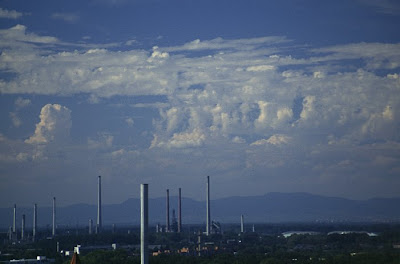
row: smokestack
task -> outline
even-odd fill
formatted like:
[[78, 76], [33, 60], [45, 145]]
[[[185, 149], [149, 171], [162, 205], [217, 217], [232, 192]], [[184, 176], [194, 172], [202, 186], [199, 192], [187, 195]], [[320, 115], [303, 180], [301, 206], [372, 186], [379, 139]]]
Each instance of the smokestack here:
[[141, 184], [140, 188], [141, 194], [141, 264], [148, 264], [148, 257], [149, 259], [148, 250], [148, 184]]
[[209, 236], [211, 232], [211, 227], [210, 204], [210, 178], [211, 177], [207, 176], [207, 183], [206, 190], [207, 188], [206, 201], [207, 218], [206, 221], [206, 235]]
[[54, 237], [56, 234], [56, 197], [53, 197], [53, 211], [52, 216], [53, 214], [52, 225], [52, 236]]
[[244, 216], [242, 213], [241, 218], [241, 233], [244, 233]]
[[170, 225], [169, 208], [169, 189], [167, 189], [166, 192], [166, 230], [164, 231], [169, 232], [170, 230]]
[[15, 233], [16, 233], [16, 209], [17, 211], [16, 206], [16, 204], [14, 204], [13, 215], [13, 227], [12, 232]]
[[37, 205], [35, 202], [33, 212], [33, 221], [32, 238], [34, 242], [36, 238], [37, 228]]
[[178, 197], [178, 233], [182, 232], [181, 231], [182, 225], [182, 216], [181, 199], [181, 188], [179, 188]]
[[97, 218], [96, 233], [99, 233], [101, 231], [102, 227], [102, 221], [101, 204], [101, 176], [98, 176], [98, 203]]
[[89, 219], [89, 232], [88, 230], [89, 234], [92, 234], [93, 220], [91, 219]]
[[22, 219], [21, 234], [21, 240], [24, 240], [25, 226], [25, 214], [22, 215]]

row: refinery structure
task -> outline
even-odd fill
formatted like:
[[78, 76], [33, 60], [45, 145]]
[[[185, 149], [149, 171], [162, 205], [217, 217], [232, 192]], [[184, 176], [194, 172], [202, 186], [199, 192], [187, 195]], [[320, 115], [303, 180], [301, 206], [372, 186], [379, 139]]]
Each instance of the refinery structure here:
[[[10, 242], [27, 243], [38, 241], [38, 219], [41, 219], [38, 213], [38, 206], [35, 202], [33, 206], [32, 229], [27, 231], [26, 226], [27, 219], [24, 213], [21, 218], [21, 229], [18, 231], [17, 204], [13, 205], [13, 213], [12, 226], [10, 226], [8, 233], [8, 238]], [[147, 257], [149, 254], [148, 250], [149, 246], [148, 238], [149, 236], [149, 211], [152, 211], [149, 207], [149, 184], [140, 184], [140, 249], [142, 253], [142, 264], [148, 263]], [[165, 219], [165, 225], [156, 224], [155, 229], [156, 233], [179, 233], [183, 232], [182, 211], [182, 188], [177, 188], [177, 213], [172, 208], [172, 218], [170, 212], [170, 190], [166, 188]], [[212, 234], [221, 232], [221, 225], [215, 221], [211, 221], [210, 184], [210, 177], [207, 175], [205, 185], [205, 205], [206, 211], [204, 212], [205, 224], [203, 231], [199, 233], [199, 242], [201, 236], [209, 236]], [[97, 177], [97, 209], [96, 224], [93, 226], [93, 218], [87, 219], [88, 226], [87, 231], [89, 235], [99, 234], [103, 232], [102, 197], [101, 175]], [[53, 197], [51, 211], [51, 234], [48, 238], [57, 240], [58, 231], [57, 216], [56, 197]], [[115, 224], [112, 224], [112, 233], [115, 233]], [[80, 251], [83, 249], [79, 246], [75, 251]], [[57, 251], [59, 246], [57, 242]]]
[[[140, 195], [138, 203], [140, 210], [131, 209], [130, 215], [136, 215], [140, 220], [140, 224], [131, 219], [131, 224], [121, 227], [107, 220], [112, 212], [108, 211], [108, 205], [104, 206], [102, 198], [102, 176], [97, 176], [97, 203], [84, 222], [84, 228], [67, 226], [58, 223], [64, 221], [63, 216], [57, 208], [56, 197], [52, 197], [49, 203], [47, 215], [41, 214], [40, 207], [35, 203], [30, 209], [32, 216], [25, 211], [20, 212], [15, 203], [9, 212], [11, 224], [3, 244], [21, 247], [35, 245], [37, 241], [46, 241], [52, 243], [55, 249], [55, 255], [65, 259], [70, 258], [79, 260], [79, 255], [85, 256], [94, 251], [114, 251], [121, 248], [130, 255], [141, 259], [141, 264], [148, 264], [151, 256], [175, 254], [187, 256], [209, 256], [222, 253], [230, 253], [235, 255], [237, 249], [246, 244], [252, 248], [264, 237], [271, 239], [271, 235], [263, 233], [262, 228], [257, 224], [257, 232], [252, 217], [247, 208], [240, 203], [234, 204], [240, 211], [236, 216], [234, 223], [225, 222], [223, 231], [220, 222], [211, 219], [214, 214], [221, 218], [221, 206], [211, 202], [211, 176], [205, 176], [203, 188], [205, 198], [200, 211], [196, 212], [197, 219], [202, 224], [192, 224], [189, 216], [193, 208], [185, 203], [191, 201], [182, 199], [182, 188], [170, 189], [165, 189], [165, 197], [149, 200], [151, 185], [143, 183], [138, 186], [137, 190]], [[332, 230], [324, 234], [314, 230], [300, 230], [292, 229], [296, 231], [283, 231], [277, 235], [277, 241], [288, 241], [293, 236], [333, 236], [352, 234], [374, 237], [380, 235], [373, 232], [347, 230], [343, 231]], [[28, 263], [54, 263], [54, 259], [48, 259], [44, 256], [37, 256], [37, 260], [31, 258]], [[62, 244], [73, 235], [79, 244], [69, 245]], [[110, 236], [116, 241], [111, 244], [98, 244], [109, 240]], [[27, 263], [25, 259], [3, 263]], [[47, 218], [47, 226], [37, 224]], [[179, 242], [170, 247], [169, 243], [174, 239]], [[155, 212], [163, 217], [154, 218]], [[309, 250], [311, 246], [303, 246], [305, 250]], [[87, 243], [81, 245], [81, 239]], [[171, 198], [170, 193], [177, 195]], [[297, 247], [287, 249], [293, 251]], [[249, 208], [255, 206], [247, 204]], [[159, 203], [155, 206], [154, 201]], [[78, 237], [78, 228], [80, 233]]]

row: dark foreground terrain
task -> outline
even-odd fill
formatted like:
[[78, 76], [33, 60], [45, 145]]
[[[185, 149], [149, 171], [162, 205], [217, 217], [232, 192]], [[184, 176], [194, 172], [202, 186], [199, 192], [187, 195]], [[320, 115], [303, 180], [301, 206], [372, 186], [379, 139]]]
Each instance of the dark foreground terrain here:
[[[286, 263], [309, 263], [344, 264], [348, 263], [355, 264], [359, 263], [366, 264], [400, 264], [400, 224], [320, 224], [306, 223], [292, 224], [257, 224], [246, 226], [246, 232], [240, 234], [240, 227], [236, 225], [223, 225], [223, 233], [206, 236], [199, 231], [204, 226], [185, 226], [183, 233], [150, 233], [150, 263], [188, 263], [192, 264], [219, 263], [258, 263], [263, 264]], [[86, 264], [119, 263], [140, 263], [139, 238], [139, 227], [121, 227], [105, 230], [100, 234], [87, 235], [87, 229], [81, 228], [59, 230], [59, 234], [54, 238], [50, 237], [49, 230], [41, 230], [36, 242], [31, 242], [29, 236], [24, 240], [10, 240], [6, 233], [2, 233], [2, 239], [0, 260], [6, 262], [12, 259], [34, 259], [38, 256], [45, 256], [49, 259], [53, 259], [55, 263], [69, 263], [72, 255], [66, 256], [67, 251], [72, 254], [75, 246], [79, 245], [81, 263]]]

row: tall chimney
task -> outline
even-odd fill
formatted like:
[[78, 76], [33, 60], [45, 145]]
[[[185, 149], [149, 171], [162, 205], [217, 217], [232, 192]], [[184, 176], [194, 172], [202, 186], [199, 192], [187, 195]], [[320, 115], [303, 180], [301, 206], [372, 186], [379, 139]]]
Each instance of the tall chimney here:
[[37, 228], [37, 205], [35, 202], [33, 212], [33, 221], [32, 238], [34, 242], [36, 238]]
[[244, 216], [242, 213], [241, 218], [241, 233], [244, 233]]
[[101, 176], [98, 176], [98, 203], [97, 218], [96, 233], [99, 233], [101, 231], [102, 227], [102, 221], [101, 204]]
[[181, 205], [182, 207], [181, 200], [181, 188], [179, 188], [178, 197], [178, 233], [182, 232], [181, 231], [182, 225], [182, 210]]
[[148, 264], [148, 257], [149, 259], [148, 250], [148, 184], [141, 184], [140, 188], [141, 198], [141, 264]]
[[206, 235], [209, 236], [211, 232], [211, 224], [210, 207], [210, 178], [211, 177], [207, 176], [207, 183], [206, 190], [207, 188], [206, 201], [207, 218], [206, 221]]
[[52, 220], [52, 236], [54, 237], [56, 234], [56, 197], [53, 197], [53, 205]]
[[16, 206], [16, 204], [14, 204], [13, 215], [13, 227], [12, 232], [15, 233], [16, 233], [16, 209], [17, 211]]
[[92, 234], [93, 222], [93, 220], [91, 219], [89, 219], [89, 232], [88, 230], [89, 234]]
[[25, 236], [24, 238], [25, 232], [25, 214], [22, 215], [22, 219], [21, 234], [21, 240], [24, 240]]
[[164, 231], [169, 232], [170, 230], [170, 225], [169, 208], [169, 189], [167, 189], [166, 192], [166, 230]]

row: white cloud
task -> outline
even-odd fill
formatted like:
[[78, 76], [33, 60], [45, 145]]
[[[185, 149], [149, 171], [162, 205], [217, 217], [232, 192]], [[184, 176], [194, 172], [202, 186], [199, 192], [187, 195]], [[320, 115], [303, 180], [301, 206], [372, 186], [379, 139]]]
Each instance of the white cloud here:
[[169, 54], [167, 52], [163, 52], [159, 51], [157, 46], [153, 47], [153, 52], [150, 57], [147, 61], [149, 62], [153, 62], [159, 60], [157, 61], [162, 62], [163, 59], [165, 59], [169, 58]]
[[23, 46], [24, 42], [42, 44], [55, 43], [58, 41], [57, 38], [49, 36], [40, 36], [33, 33], [27, 33], [26, 30], [27, 30], [26, 26], [20, 24], [8, 29], [0, 29], [0, 47], [5, 48], [3, 47], [11, 48], [11, 49]]
[[277, 36], [273, 36], [271, 37], [266, 37], [246, 39], [226, 40], [222, 38], [217, 38], [215, 39], [202, 41], [199, 39], [194, 40], [181, 46], [174, 47], [170, 47], [165, 50], [169, 51], [200, 50], [218, 50], [229, 49], [246, 50], [253, 46], [257, 47], [262, 46], [282, 43], [289, 42], [285, 37]]
[[317, 71], [313, 73], [313, 77], [316, 79], [320, 79], [324, 78], [325, 74], [324, 73], [320, 71]]
[[277, 135], [273, 135], [267, 139], [264, 139], [258, 140], [250, 144], [252, 146], [258, 146], [271, 144], [276, 146], [278, 145], [287, 144], [291, 141], [291, 137], [285, 135], [275, 134]]
[[269, 143], [275, 145], [288, 144], [291, 139], [289, 136], [283, 135], [273, 135], [266, 141]]
[[174, 107], [173, 107], [166, 112], [167, 126], [167, 131], [170, 132], [174, 131], [177, 127], [179, 123], [180, 119], [180, 114], [178, 108]]
[[[86, 150], [103, 161], [107, 156], [114, 164], [126, 162], [133, 165], [124, 165], [126, 171], [132, 166], [136, 169], [147, 164], [145, 160], [154, 160], [158, 167], [153, 170], [169, 168], [170, 172], [179, 166], [194, 166], [193, 157], [204, 160], [198, 168], [223, 171], [231, 177], [244, 178], [263, 174], [268, 170], [269, 179], [293, 174], [293, 170], [301, 169], [311, 182], [334, 178], [334, 172], [347, 170], [354, 166], [365, 172], [371, 157], [366, 155], [362, 162], [354, 157], [366, 150], [356, 146], [376, 142], [397, 142], [399, 127], [397, 120], [399, 115], [400, 83], [396, 72], [383, 76], [379, 70], [393, 68], [400, 63], [398, 44], [360, 43], [306, 50], [304, 56], [290, 56], [299, 52], [295, 47], [280, 47], [286, 38], [258, 38], [254, 39], [225, 40], [221, 39], [191, 42], [175, 47], [159, 47], [149, 50], [133, 49], [122, 51], [115, 49], [88, 47], [84, 50], [71, 51], [49, 50], [36, 45], [34, 49], [28, 49], [22, 41], [17, 41], [19, 47], [7, 46], [7, 50], [0, 56], [0, 67], [14, 73], [16, 78], [0, 82], [0, 92], [15, 94], [33, 93], [52, 95], [70, 95], [86, 93], [93, 103], [107, 102], [107, 98], [115, 95], [128, 96], [154, 95], [163, 99], [132, 104], [132, 111], [146, 110], [137, 108], [157, 108], [147, 111], [159, 113], [149, 117], [154, 125], [145, 135], [154, 135], [150, 148], [141, 146], [137, 152], [131, 154], [126, 145], [119, 145], [118, 134], [111, 132], [88, 139]], [[28, 160], [23, 153], [38, 157], [49, 156], [45, 151], [36, 148], [34, 152], [25, 149], [13, 154], [13, 160], [20, 152], [19, 161]], [[48, 138], [36, 132], [29, 141], [41, 142]], [[129, 126], [134, 120], [124, 115], [117, 117]], [[13, 29], [23, 35], [19, 39], [28, 39], [29, 32]], [[296, 180], [296, 176], [286, 176], [288, 186]], [[318, 159], [319, 164], [312, 171], [314, 159]], [[399, 153], [393, 151], [385, 156], [392, 157]], [[214, 150], [218, 154], [206, 160]], [[180, 161], [171, 156], [171, 152], [179, 156]], [[132, 162], [133, 158], [141, 159], [141, 163]], [[358, 59], [356, 64], [352, 65], [354, 57]], [[17, 48], [26, 52], [22, 56]], [[390, 148], [385, 144], [382, 152]], [[319, 155], [323, 156], [325, 160], [319, 160]], [[266, 183], [258, 178], [258, 183]], [[189, 152], [195, 156], [185, 155]]]
[[275, 69], [275, 67], [271, 65], [260, 65], [256, 66], [251, 66], [246, 69], [247, 71], [254, 72], [261, 72], [273, 70]]
[[292, 109], [291, 109], [287, 107], [282, 107], [284, 108], [279, 109], [277, 113], [277, 116], [278, 120], [283, 121], [287, 121], [291, 120], [293, 116], [293, 112]]
[[394, 115], [393, 112], [392, 107], [388, 105], [389, 106], [386, 106], [384, 111], [382, 113], [383, 118], [386, 120], [392, 121], [394, 119]]
[[23, 14], [19, 12], [18, 12], [15, 10], [9, 10], [1, 8], [0, 9], [0, 18], [15, 19], [17, 19], [23, 16]]
[[271, 103], [263, 101], [259, 101], [257, 102], [260, 110], [260, 113], [258, 117], [255, 121], [256, 124], [254, 125], [258, 126], [263, 127], [267, 126], [267, 122], [269, 117], [268, 108], [270, 104]]
[[303, 100], [303, 108], [301, 113], [300, 116], [302, 119], [306, 119], [310, 118], [314, 111], [315, 96], [306, 96]]
[[45, 144], [53, 142], [61, 143], [69, 139], [69, 134], [72, 123], [71, 118], [71, 111], [67, 108], [58, 104], [47, 104], [41, 109], [40, 118], [40, 122], [36, 126], [35, 133], [28, 139], [24, 142], [31, 144]]
[[153, 141], [150, 148], [158, 147], [177, 148], [185, 148], [198, 147], [202, 145], [205, 140], [206, 137], [204, 133], [199, 130], [195, 130], [190, 132], [174, 133], [172, 137], [167, 141], [161, 141], [156, 137], [154, 137]]

